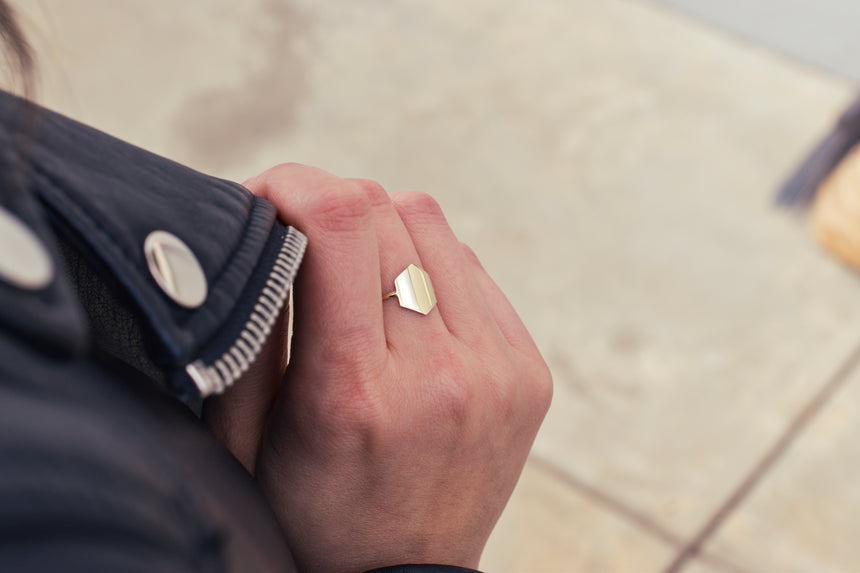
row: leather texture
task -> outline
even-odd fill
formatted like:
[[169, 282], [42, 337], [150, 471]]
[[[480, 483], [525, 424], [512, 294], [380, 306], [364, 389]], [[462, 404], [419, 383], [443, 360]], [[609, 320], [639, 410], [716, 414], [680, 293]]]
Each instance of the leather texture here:
[[[24, 148], [26, 156], [16, 164], [26, 166], [29, 192], [41, 203], [44, 214], [61, 240], [73, 246], [130, 304], [148, 332], [152, 361], [165, 371], [174, 391], [190, 398], [197, 390], [184, 373], [184, 367], [206, 351], [206, 343], [216, 339], [229, 324], [234, 307], [254, 293], [242, 293], [248, 284], [264, 282], [272, 266], [259, 261], [271, 237], [286, 232], [271, 205], [235, 183], [204, 176], [185, 167], [132, 146], [47, 110], [40, 110], [34, 133]], [[156, 229], [170, 232], [188, 245], [202, 266], [210, 290], [203, 306], [192, 310], [180, 307], [167, 297], [149, 273], [142, 246], [148, 234]], [[0, 116], [13, 118], [23, 103], [7, 94], [0, 96]], [[0, 142], [7, 150], [16, 146], [7, 134]]]
[[[252, 478], [176, 396], [189, 393], [184, 385], [171, 386], [172, 396], [118, 351], [114, 355], [98, 338], [121, 340], [119, 345], [149, 358], [156, 369], [167, 373], [217, 340], [243, 310], [239, 299], [258, 274], [268, 274], [262, 253], [281, 240], [284, 227], [275, 221], [273, 208], [235, 185], [194, 172], [47, 111], [40, 110], [37, 130], [17, 119], [30, 114], [27, 103], [0, 94], [1, 206], [34, 230], [51, 254], [57, 271], [51, 284], [37, 292], [0, 284], [0, 571], [279, 571], [295, 570], [276, 518]], [[213, 284], [212, 295], [200, 309], [190, 311], [174, 306], [150, 277], [140, 248], [147, 233], [156, 227], [174, 232], [191, 246]], [[103, 330], [110, 321], [115, 330]]]
[[287, 572], [296, 570], [277, 523], [251, 476], [209, 433], [191, 411], [132, 369], [101, 356], [78, 360], [50, 360], [38, 348], [1, 336], [0, 345], [0, 571], [135, 572], [247, 571]]

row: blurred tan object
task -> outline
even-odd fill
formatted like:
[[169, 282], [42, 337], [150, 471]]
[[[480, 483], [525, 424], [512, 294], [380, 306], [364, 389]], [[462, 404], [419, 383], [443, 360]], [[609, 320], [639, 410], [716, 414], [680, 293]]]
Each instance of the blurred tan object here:
[[854, 147], [821, 184], [816, 193], [811, 214], [811, 229], [816, 240], [827, 250], [856, 269], [860, 271], [860, 145]]

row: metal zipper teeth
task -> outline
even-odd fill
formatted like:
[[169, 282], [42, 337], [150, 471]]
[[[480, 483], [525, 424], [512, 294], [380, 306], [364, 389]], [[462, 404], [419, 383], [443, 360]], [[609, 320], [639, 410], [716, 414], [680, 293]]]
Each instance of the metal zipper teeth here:
[[290, 293], [297, 269], [306, 248], [307, 240], [303, 235], [290, 227], [273, 267], [246, 324], [230, 347], [209, 365], [199, 359], [186, 366], [186, 372], [199, 389], [201, 397], [222, 393], [245, 373], [258, 356]]

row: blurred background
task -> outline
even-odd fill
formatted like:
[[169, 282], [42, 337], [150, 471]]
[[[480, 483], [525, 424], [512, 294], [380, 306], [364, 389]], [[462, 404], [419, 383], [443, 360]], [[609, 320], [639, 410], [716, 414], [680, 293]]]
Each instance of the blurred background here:
[[482, 567], [491, 573], [860, 571], [860, 486], [860, 370], [856, 367], [860, 330], [860, 288], [856, 276], [815, 248], [803, 220], [772, 208], [774, 190], [852, 98], [860, 70], [860, 5], [846, 0], [599, 0], [327, 0], [21, 0], [15, 3], [40, 57], [40, 101], [46, 106], [203, 171], [240, 181], [281, 161], [315, 164], [339, 175], [375, 178], [390, 190], [424, 190], [437, 197], [462, 240], [471, 244], [521, 313], [554, 371], [555, 400], [517, 490], [486, 551]]

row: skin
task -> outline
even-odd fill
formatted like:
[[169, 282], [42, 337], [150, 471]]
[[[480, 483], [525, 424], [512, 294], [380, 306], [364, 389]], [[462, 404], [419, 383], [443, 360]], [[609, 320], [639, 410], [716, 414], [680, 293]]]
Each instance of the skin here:
[[[486, 541], [514, 488], [552, 396], [551, 374], [521, 320], [470, 249], [456, 239], [437, 203], [426, 194], [389, 194], [373, 181], [343, 179], [310, 167], [286, 163], [245, 182], [249, 190], [275, 204], [283, 221], [305, 232], [310, 242], [295, 290], [296, 312], [292, 362], [282, 378], [285, 334], [277, 335], [246, 380], [206, 406], [205, 419], [233, 453], [257, 478], [278, 517], [300, 570], [311, 572], [348, 573], [402, 563], [437, 563], [476, 568]], [[412, 262], [431, 275], [439, 306], [426, 316], [400, 308], [396, 300], [382, 301], [397, 275]]]

